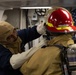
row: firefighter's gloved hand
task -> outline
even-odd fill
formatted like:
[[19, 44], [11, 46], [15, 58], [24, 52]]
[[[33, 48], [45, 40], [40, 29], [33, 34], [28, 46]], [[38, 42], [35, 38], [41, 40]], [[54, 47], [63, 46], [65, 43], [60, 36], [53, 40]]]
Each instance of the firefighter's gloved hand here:
[[69, 48], [74, 49], [76, 49], [76, 44], [72, 44], [74, 45], [70, 45]]
[[46, 30], [43, 22], [38, 25], [37, 26], [37, 32], [42, 35], [44, 35], [46, 32]]

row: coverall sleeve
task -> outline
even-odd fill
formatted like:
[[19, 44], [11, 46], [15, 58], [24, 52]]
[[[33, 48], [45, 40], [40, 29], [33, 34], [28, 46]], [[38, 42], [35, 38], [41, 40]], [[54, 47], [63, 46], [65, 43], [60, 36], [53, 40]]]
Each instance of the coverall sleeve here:
[[12, 55], [12, 54], [9, 50], [4, 47], [5, 46], [0, 45], [0, 68], [3, 69], [12, 69], [12, 66], [10, 64], [10, 59]]
[[22, 40], [22, 41], [25, 45], [26, 43], [35, 39], [39, 37], [41, 35], [37, 32], [36, 27], [35, 25], [34, 27], [30, 28], [29, 26], [29, 28], [18, 31], [18, 35]]

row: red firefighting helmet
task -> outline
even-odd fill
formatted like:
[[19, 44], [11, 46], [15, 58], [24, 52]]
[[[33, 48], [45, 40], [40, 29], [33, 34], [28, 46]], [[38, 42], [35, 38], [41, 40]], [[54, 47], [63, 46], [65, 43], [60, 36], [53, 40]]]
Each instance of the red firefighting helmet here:
[[60, 33], [66, 33], [75, 32], [76, 31], [76, 27], [74, 25], [73, 21], [72, 16], [68, 10], [64, 8], [59, 7], [59, 8], [50, 9], [50, 11], [47, 11], [49, 12], [45, 15], [46, 23], [46, 28], [49, 32]]

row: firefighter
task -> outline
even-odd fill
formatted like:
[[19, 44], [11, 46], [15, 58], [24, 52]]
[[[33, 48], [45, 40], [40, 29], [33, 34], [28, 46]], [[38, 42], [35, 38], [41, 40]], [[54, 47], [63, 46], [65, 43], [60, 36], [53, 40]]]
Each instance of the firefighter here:
[[[30, 49], [30, 50], [24, 51], [25, 50], [24, 47], [27, 42], [28, 44], [28, 42], [33, 40], [41, 36], [41, 34], [44, 34], [45, 30], [44, 25], [42, 22], [40, 25], [32, 27], [33, 28], [24, 29], [17, 31], [17, 28], [16, 28], [12, 25], [9, 23], [4, 21], [0, 21], [0, 75], [23, 75], [19, 70], [20, 66], [26, 61], [26, 59], [30, 57], [36, 50]], [[30, 53], [30, 56], [27, 57], [27, 54]], [[32, 52], [30, 51], [31, 50], [32, 50]]]
[[[65, 47], [67, 47], [72, 44], [74, 44], [74, 42], [72, 38], [74, 32], [76, 32], [76, 27], [74, 26], [72, 16], [68, 10], [64, 8], [60, 7], [54, 7], [53, 9], [49, 9], [46, 14], [45, 17], [46, 22], [45, 25], [46, 30], [49, 35], [50, 37], [51, 35], [51, 38], [48, 42], [47, 40], [47, 44], [46, 46], [39, 49], [32, 55], [34, 56], [31, 56], [31, 58], [25, 62], [22, 66], [20, 70], [23, 74], [24, 75], [63, 75], [63, 72], [61, 66], [61, 57], [60, 55], [61, 49], [55, 45], [61, 45]], [[74, 48], [76, 46], [75, 44]]]

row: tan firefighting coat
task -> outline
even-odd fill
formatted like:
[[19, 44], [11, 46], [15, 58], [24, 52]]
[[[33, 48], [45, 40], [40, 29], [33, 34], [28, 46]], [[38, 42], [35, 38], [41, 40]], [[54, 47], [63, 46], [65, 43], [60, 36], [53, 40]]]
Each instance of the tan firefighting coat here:
[[66, 47], [71, 44], [74, 44], [74, 42], [71, 38], [73, 37], [69, 34], [67, 35], [63, 35], [56, 37], [55, 37], [51, 40], [49, 41], [47, 45], [48, 45], [48, 46], [44, 48], [40, 48], [30, 59], [23, 64], [20, 70], [23, 74], [24, 75], [62, 75], [62, 70], [60, 64], [61, 64], [60, 55], [60, 49], [58, 47], [54, 46], [55, 44], [62, 45]]

